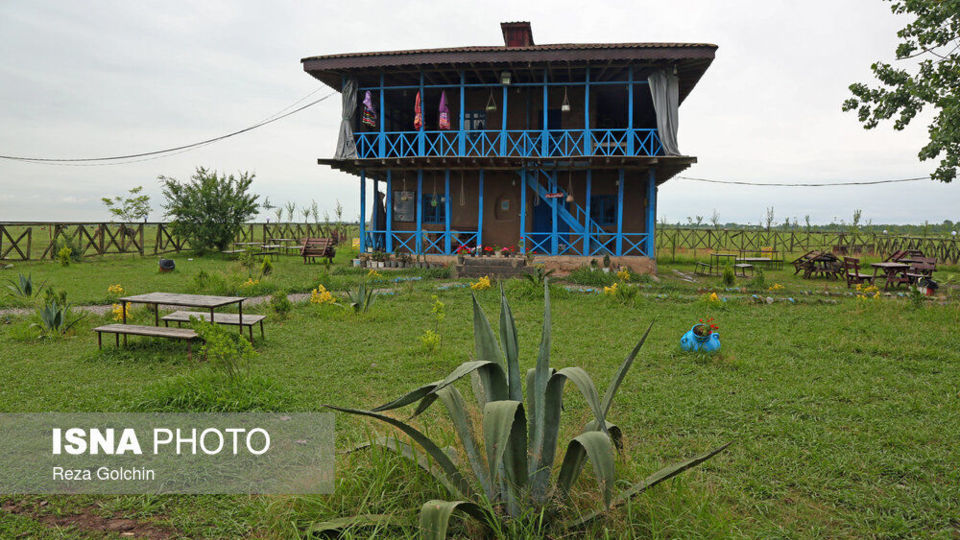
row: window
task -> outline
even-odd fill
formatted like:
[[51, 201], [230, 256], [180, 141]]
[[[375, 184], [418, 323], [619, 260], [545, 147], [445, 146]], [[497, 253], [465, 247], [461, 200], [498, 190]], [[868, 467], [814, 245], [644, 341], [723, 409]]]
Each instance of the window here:
[[616, 222], [616, 195], [592, 195], [590, 201], [591, 205], [590, 212], [590, 218], [599, 225], [604, 226], [614, 225]]
[[422, 206], [422, 223], [427, 224], [445, 224], [445, 197], [441, 195], [427, 194], [422, 194], [421, 198]]
[[473, 130], [484, 130], [485, 128], [486, 113], [482, 111], [466, 111], [464, 114], [464, 129], [468, 131]]

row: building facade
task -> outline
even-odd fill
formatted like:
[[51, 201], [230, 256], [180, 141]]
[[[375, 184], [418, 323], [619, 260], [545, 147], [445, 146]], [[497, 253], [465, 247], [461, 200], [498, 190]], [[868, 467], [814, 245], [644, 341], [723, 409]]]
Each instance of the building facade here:
[[[695, 157], [681, 154], [676, 143], [678, 108], [714, 59], [715, 44], [643, 43], [534, 45], [530, 23], [502, 23], [504, 45], [326, 55], [302, 59], [304, 71], [342, 93], [343, 113], [335, 156], [317, 162], [359, 176], [361, 216], [372, 218], [361, 226], [361, 248], [444, 256], [479, 246], [513, 247], [517, 252], [551, 256], [601, 257], [605, 255], [653, 258], [657, 187], [697, 161]], [[372, 210], [365, 207], [369, 188], [376, 194]]]

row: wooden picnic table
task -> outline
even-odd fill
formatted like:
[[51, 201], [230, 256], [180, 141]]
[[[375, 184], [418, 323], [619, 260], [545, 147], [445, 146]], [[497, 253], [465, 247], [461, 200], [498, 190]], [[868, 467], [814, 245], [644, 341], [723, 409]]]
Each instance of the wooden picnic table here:
[[876, 262], [870, 264], [874, 269], [874, 276], [877, 276], [878, 271], [883, 271], [886, 279], [885, 290], [892, 285], [897, 285], [900, 283], [909, 281], [904, 275], [911, 265], [904, 262], [885, 261], [887, 262]]
[[[126, 316], [127, 310], [127, 304], [134, 303], [150, 304], [154, 306], [155, 316], [155, 325], [159, 326], [160, 319], [159, 314], [159, 305], [166, 305], [209, 309], [211, 320], [213, 320], [214, 309], [237, 303], [239, 316], [242, 320], [242, 303], [247, 297], [237, 297], [202, 295], [157, 292], [124, 297], [119, 299], [122, 305], [122, 324], [127, 324]], [[240, 325], [240, 333], [243, 334], [243, 329]]]

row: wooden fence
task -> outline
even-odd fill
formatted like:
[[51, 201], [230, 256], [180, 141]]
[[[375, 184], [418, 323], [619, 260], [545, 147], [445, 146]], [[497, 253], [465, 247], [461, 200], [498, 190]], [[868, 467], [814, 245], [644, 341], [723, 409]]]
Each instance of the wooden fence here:
[[[174, 233], [169, 223], [157, 222], [134, 223], [78, 222], [0, 222], [0, 260], [17, 260], [54, 259], [61, 247], [68, 244], [83, 256], [94, 256], [112, 254], [158, 255], [175, 252], [190, 248], [188, 241]], [[236, 242], [265, 242], [271, 239], [292, 239], [298, 242], [305, 237], [330, 236], [333, 231], [332, 225], [301, 223], [248, 223], [243, 226], [236, 238]]]
[[[678, 250], [753, 251], [769, 247], [785, 253], [798, 253], [816, 249], [829, 250], [849, 254], [861, 253], [883, 255], [904, 249], [918, 249], [928, 256], [936, 256], [940, 262], [960, 263], [960, 241], [953, 238], [899, 236], [868, 232], [784, 231], [658, 227], [656, 231], [656, 249], [660, 257], [676, 254]], [[0, 259], [11, 260], [51, 259], [56, 257], [60, 245], [67, 240], [85, 256], [112, 254], [158, 255], [189, 249], [189, 242], [173, 233], [169, 223], [158, 222], [126, 224], [99, 222], [0, 222]], [[236, 238], [237, 242], [265, 242], [273, 238], [285, 238], [299, 241], [303, 238], [330, 236], [333, 225], [301, 223], [248, 223], [243, 226]]]
[[884, 256], [897, 250], [918, 249], [928, 256], [936, 256], [939, 261], [957, 264], [960, 259], [960, 241], [954, 238], [901, 236], [870, 232], [795, 231], [679, 228], [659, 227], [656, 231], [656, 246], [658, 255], [675, 254], [677, 250], [744, 251], [756, 251], [762, 248], [770, 248], [786, 253], [800, 253], [815, 249], [832, 251], [844, 254], [871, 254]]

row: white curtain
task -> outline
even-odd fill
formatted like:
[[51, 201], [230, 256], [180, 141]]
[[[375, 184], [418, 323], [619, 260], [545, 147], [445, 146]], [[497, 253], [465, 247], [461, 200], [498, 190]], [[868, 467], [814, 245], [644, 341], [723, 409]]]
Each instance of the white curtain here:
[[356, 78], [349, 77], [344, 80], [342, 88], [342, 119], [334, 159], [352, 159], [358, 157], [356, 145], [353, 132], [353, 127], [357, 106], [357, 90], [358, 86]]
[[648, 80], [656, 116], [658, 132], [665, 155], [681, 155], [677, 143], [679, 95], [679, 87], [677, 75], [662, 70], [658, 70], [649, 75]]

